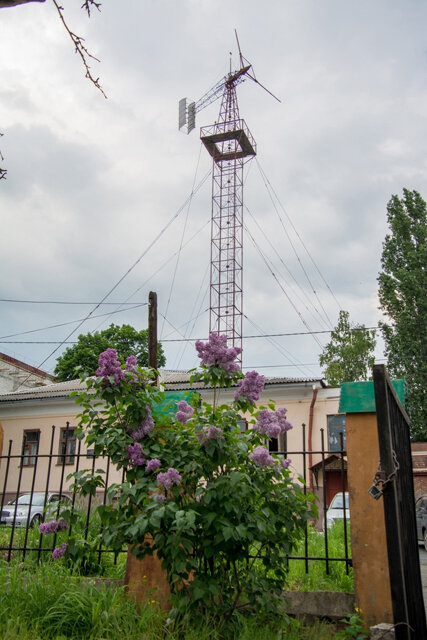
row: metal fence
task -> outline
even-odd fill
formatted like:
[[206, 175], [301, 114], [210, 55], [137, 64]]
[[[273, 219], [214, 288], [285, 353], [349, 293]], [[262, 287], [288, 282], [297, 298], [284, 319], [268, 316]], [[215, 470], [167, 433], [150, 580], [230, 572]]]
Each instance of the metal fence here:
[[[110, 462], [110, 458], [96, 458], [90, 450], [82, 452], [81, 441], [77, 441], [74, 450], [64, 449], [54, 454], [55, 427], [52, 427], [49, 453], [39, 453], [22, 449], [21, 454], [12, 454], [13, 440], [9, 441], [7, 454], [0, 456], [0, 558], [9, 562], [20, 555], [23, 561], [27, 556], [40, 560], [47, 554], [51, 554], [56, 545], [56, 534], [46, 539], [37, 526], [46, 516], [46, 508], [50, 517], [59, 515], [61, 507], [65, 504], [84, 512], [82, 536], [87, 542], [93, 522], [95, 504], [106, 504], [108, 488], [115, 480], [124, 481], [125, 470], [117, 478], [118, 470]], [[319, 516], [316, 522], [306, 527], [300, 555], [286, 555], [283, 562], [298, 561], [304, 563], [305, 572], [309, 574], [311, 562], [322, 562], [327, 576], [333, 563], [344, 563], [346, 575], [350, 573], [352, 565], [349, 537], [350, 524], [344, 507], [342, 515], [342, 546], [345, 552], [339, 557], [330, 553], [329, 536], [330, 532], [327, 525], [327, 462], [332, 453], [335, 458], [335, 472], [340, 478], [338, 490], [344, 494], [346, 490], [346, 454], [342, 432], [340, 436], [340, 449], [332, 451], [325, 448], [325, 432], [321, 429], [321, 448], [317, 450], [307, 449], [306, 426], [302, 425], [302, 449], [288, 451], [286, 433], [274, 453], [284, 457], [290, 457], [294, 466], [303, 470], [300, 476], [295, 476], [296, 481], [302, 482], [305, 495], [309, 490], [310, 479], [315, 478], [313, 490], [317, 498]], [[67, 481], [68, 474], [88, 468], [93, 474], [100, 466], [105, 472], [105, 488], [81, 502], [76, 492]], [[323, 532], [322, 553], [310, 556], [309, 536], [312, 526]], [[101, 540], [96, 550], [99, 563], [103, 553], [114, 554], [114, 562], [117, 562], [117, 553], [104, 547]], [[19, 497], [27, 503], [20, 512], [10, 501], [17, 503]], [[36, 503], [42, 502], [42, 509], [37, 509]], [[311, 464], [314, 458], [318, 459], [317, 465]], [[72, 526], [68, 530], [68, 536], [72, 535]], [[65, 434], [71, 429], [67, 423]], [[51, 512], [48, 505], [53, 498]], [[103, 533], [100, 523], [98, 532]]]

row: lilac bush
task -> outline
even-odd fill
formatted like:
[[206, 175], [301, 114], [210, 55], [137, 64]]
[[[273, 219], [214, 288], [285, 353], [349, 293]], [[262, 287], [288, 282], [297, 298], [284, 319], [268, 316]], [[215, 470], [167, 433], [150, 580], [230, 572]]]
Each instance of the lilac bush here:
[[243, 350], [239, 347], [227, 348], [227, 339], [225, 335], [211, 333], [208, 342], [204, 343], [199, 340], [195, 342], [196, 349], [201, 360], [201, 364], [206, 367], [218, 367], [227, 373], [234, 373], [239, 370], [239, 366], [235, 361], [237, 357]]
[[262, 446], [257, 446], [249, 456], [252, 461], [259, 466], [264, 467], [271, 465], [275, 465], [276, 461], [266, 448]]
[[100, 354], [98, 364], [100, 365], [96, 371], [96, 376], [102, 379], [104, 384], [110, 384], [119, 385], [125, 376], [124, 372], [121, 367], [120, 363], [117, 358], [117, 350], [110, 348]]
[[66, 552], [69, 544], [64, 542], [58, 547], [53, 550], [52, 554], [51, 554], [53, 559], [58, 559], [64, 556]]
[[157, 473], [157, 482], [162, 486], [168, 490], [173, 484], [179, 485], [181, 481], [181, 476], [176, 469], [170, 468], [164, 473]]
[[153, 472], [157, 470], [161, 465], [161, 461], [156, 458], [152, 458], [154, 459], [147, 460], [145, 465], [145, 469], [147, 473]]
[[154, 423], [149, 405], [145, 407], [146, 412], [146, 416], [137, 427], [136, 429], [130, 430], [130, 434], [134, 441], [138, 441], [142, 440], [146, 436], [148, 435], [151, 430], [154, 426]]
[[177, 404], [178, 410], [176, 414], [176, 420], [182, 424], [186, 424], [191, 418], [195, 410], [184, 400], [181, 401]]
[[[196, 348], [202, 363], [190, 380], [203, 382], [213, 391], [213, 403], [181, 400], [172, 416], [157, 409], [166, 397], [149, 380], [150, 373], [138, 367], [134, 359], [121, 366], [111, 349], [101, 354], [97, 378], [87, 380], [88, 390], [75, 396], [82, 409], [80, 437], [95, 448], [96, 455], [109, 456], [113, 464], [124, 472], [124, 481], [109, 490], [109, 503], [97, 507], [103, 526], [103, 543], [117, 552], [127, 543], [139, 559], [155, 551], [166, 570], [173, 604], [172, 618], [187, 615], [229, 620], [236, 608], [272, 612], [279, 610], [287, 574], [283, 558], [291, 553], [309, 518], [313, 517], [312, 499], [292, 477], [289, 468], [290, 460], [269, 452], [267, 443], [292, 428], [286, 417], [286, 409], [275, 409], [256, 406], [264, 385], [264, 378], [253, 371], [244, 376], [238, 366], [239, 348], [228, 347], [225, 336], [211, 334], [207, 343], [197, 341]], [[97, 487], [104, 487], [103, 476], [80, 471], [75, 474], [75, 487], [85, 495], [95, 495]], [[220, 389], [234, 386], [236, 390], [231, 404], [219, 404]], [[242, 434], [238, 425], [245, 417], [250, 428]], [[71, 554], [74, 548], [72, 540], [64, 553]]]
[[224, 439], [224, 432], [220, 427], [212, 426], [207, 425], [202, 428], [201, 432], [196, 434], [197, 439], [203, 444], [205, 444], [210, 440]]
[[235, 399], [236, 401], [243, 397], [253, 406], [259, 399], [264, 387], [265, 380], [264, 376], [259, 375], [256, 371], [251, 371], [246, 373], [245, 377], [238, 381], [238, 389], [235, 394]]
[[62, 519], [57, 520], [53, 520], [48, 522], [42, 523], [39, 526], [40, 533], [45, 534], [50, 534], [58, 532], [63, 532], [69, 527], [66, 521]]
[[141, 444], [138, 442], [136, 442], [132, 445], [126, 445], [126, 451], [128, 455], [130, 465], [134, 467], [137, 466], [142, 466], [145, 462], [145, 456], [144, 456]]

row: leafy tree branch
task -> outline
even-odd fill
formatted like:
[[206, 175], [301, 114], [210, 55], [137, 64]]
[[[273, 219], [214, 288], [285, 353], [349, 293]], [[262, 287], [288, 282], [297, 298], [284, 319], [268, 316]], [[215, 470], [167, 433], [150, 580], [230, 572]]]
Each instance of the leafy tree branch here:
[[418, 192], [404, 189], [402, 199], [394, 194], [387, 205], [387, 217], [390, 233], [385, 236], [381, 261], [382, 270], [378, 276], [380, 306], [386, 319], [380, 324], [385, 344], [389, 370], [392, 375], [405, 378], [407, 406], [411, 420], [411, 436], [417, 440], [427, 440], [427, 344], [426, 340], [427, 316], [427, 204]]
[[331, 332], [331, 340], [325, 347], [319, 358], [320, 366], [325, 367], [323, 374], [330, 385], [338, 387], [341, 383], [368, 379], [375, 360], [374, 351], [376, 345], [375, 330], [369, 331], [364, 325], [351, 323], [349, 317], [349, 312], [341, 310], [336, 328]]

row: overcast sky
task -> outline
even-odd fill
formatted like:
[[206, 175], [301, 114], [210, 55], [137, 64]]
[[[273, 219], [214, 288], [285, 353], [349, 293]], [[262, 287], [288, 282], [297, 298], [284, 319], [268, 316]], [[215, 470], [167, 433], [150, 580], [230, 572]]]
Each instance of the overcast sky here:
[[[245, 169], [245, 223], [256, 244], [246, 232], [244, 255], [244, 336], [328, 331], [336, 324], [340, 307], [349, 311], [352, 321], [374, 327], [381, 317], [376, 294], [382, 244], [387, 231], [386, 206], [390, 196], [406, 187], [427, 196], [427, 3], [423, 0], [266, 0], [107, 0], [89, 20], [77, 0], [63, 0], [69, 28], [86, 39], [87, 49], [102, 61], [91, 64], [109, 99], [105, 99], [88, 80], [51, 1], [0, 10], [0, 144], [8, 179], [0, 182], [2, 299], [88, 302], [85, 306], [0, 302], [0, 351], [52, 372], [57, 355], [66, 347], [38, 342], [63, 341], [135, 264], [106, 302], [146, 303], [150, 289], [158, 293], [160, 338], [170, 340], [184, 337], [207, 338], [209, 322], [210, 177], [199, 187], [211, 168], [211, 159], [199, 141], [199, 127], [213, 123], [218, 116], [219, 101], [198, 113], [196, 130], [187, 136], [177, 130], [178, 100], [185, 96], [197, 100], [230, 70], [238, 66], [234, 28], [238, 33], [243, 54], [253, 65], [257, 78], [282, 100], [280, 104], [249, 80], [238, 86], [240, 111], [257, 143], [258, 155]], [[330, 335], [323, 334], [244, 339], [243, 365], [268, 375], [319, 376], [318, 354]], [[126, 322], [140, 329], [147, 327], [147, 306], [125, 311], [116, 305], [102, 306], [93, 315], [120, 312], [89, 320], [72, 336]], [[168, 368], [189, 368], [197, 365], [194, 348], [181, 342], [164, 342]], [[71, 321], [68, 325], [31, 333], [23, 333]], [[376, 357], [383, 358], [381, 342]]]

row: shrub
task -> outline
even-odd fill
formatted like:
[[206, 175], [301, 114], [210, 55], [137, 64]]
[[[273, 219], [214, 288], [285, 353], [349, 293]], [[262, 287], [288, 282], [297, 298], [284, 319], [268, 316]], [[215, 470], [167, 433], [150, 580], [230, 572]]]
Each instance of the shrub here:
[[[133, 552], [139, 559], [156, 551], [167, 574], [174, 606], [171, 616], [177, 621], [189, 613], [194, 620], [213, 617], [221, 624], [232, 618], [235, 612], [247, 609], [265, 612], [277, 612], [287, 574], [282, 558], [292, 552], [308, 520], [314, 517], [313, 496], [304, 494], [301, 483], [294, 483], [288, 469], [289, 461], [268, 453], [268, 440], [291, 428], [284, 409], [275, 410], [274, 406], [255, 408], [264, 380], [254, 372], [243, 376], [235, 361], [240, 350], [227, 347], [225, 337], [212, 335], [208, 343], [195, 343], [201, 359], [201, 367], [191, 378], [214, 388], [214, 404], [200, 403], [197, 394], [179, 403], [174, 417], [165, 418], [155, 407], [166, 398], [150, 380], [151, 372], [139, 368], [133, 359], [121, 365], [112, 348], [101, 354], [96, 377], [86, 380], [88, 390], [75, 396], [81, 408], [79, 437], [95, 448], [95, 456], [110, 456], [113, 464], [125, 471], [125, 480], [108, 489], [109, 504], [96, 507], [102, 522], [104, 544], [119, 551], [125, 543], [131, 545]], [[97, 487], [104, 486], [103, 474], [80, 471], [74, 474], [74, 486], [82, 495], [95, 494]], [[239, 383], [232, 405], [218, 405], [217, 389]], [[77, 541], [71, 538], [64, 557], [78, 558], [81, 551]], [[238, 424], [245, 413], [253, 427], [241, 434]], [[61, 514], [71, 525], [76, 516], [69, 510]]]

